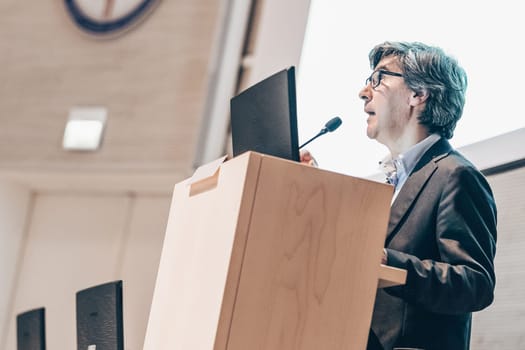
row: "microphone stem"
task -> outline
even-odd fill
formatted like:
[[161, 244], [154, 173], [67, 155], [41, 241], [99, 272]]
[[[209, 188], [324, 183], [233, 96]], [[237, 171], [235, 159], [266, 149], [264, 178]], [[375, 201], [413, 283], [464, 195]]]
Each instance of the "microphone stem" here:
[[320, 136], [324, 134], [328, 131], [326, 128], [323, 128], [319, 133], [304, 143], [300, 146], [299, 145], [299, 149], [303, 148], [305, 146]]

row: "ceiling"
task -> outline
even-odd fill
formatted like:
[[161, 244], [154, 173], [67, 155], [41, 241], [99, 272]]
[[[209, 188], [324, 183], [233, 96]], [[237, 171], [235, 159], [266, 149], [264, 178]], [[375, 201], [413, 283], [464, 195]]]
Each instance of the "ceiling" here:
[[[114, 187], [116, 182], [121, 189], [132, 188], [143, 179], [150, 178], [156, 182], [152, 189], [165, 187], [159, 181], [170, 184], [191, 174], [209, 77], [208, 70], [217, 28], [220, 24], [221, 2], [210, 0], [177, 0], [163, 1], [139, 26], [115, 38], [104, 39], [83, 33], [71, 20], [62, 2], [51, 0], [38, 1], [29, 6], [10, 0], [4, 0], [0, 6], [0, 48], [2, 69], [0, 73], [0, 173], [11, 180], [39, 189], [73, 189]], [[75, 106], [102, 106], [108, 109], [108, 120], [101, 149], [96, 152], [73, 152], [63, 150], [61, 146], [63, 133], [69, 110]]]
[[[292, 65], [298, 61], [309, 1], [293, 0], [286, 11], [297, 14], [297, 3], [303, 7], [296, 31], [291, 30], [293, 21], [280, 19], [284, 6], [275, 0], [256, 1], [252, 4], [244, 0], [163, 0], [140, 24], [116, 37], [104, 38], [88, 34], [79, 29], [70, 18], [62, 1], [42, 0], [28, 5], [16, 0], [3, 0], [0, 4], [0, 161], [0, 181], [8, 181], [38, 191], [119, 191], [170, 192], [175, 183], [191, 175], [196, 165], [226, 152], [229, 100], [235, 92], [285, 63], [275, 59], [290, 53], [276, 53], [271, 46], [275, 41], [275, 33], [268, 29], [297, 33], [295, 37], [286, 34], [293, 43]], [[61, 146], [63, 133], [70, 108], [79, 106], [98, 106], [108, 108], [108, 117], [101, 148], [95, 152], [64, 151]], [[262, 21], [272, 25], [261, 25]]]

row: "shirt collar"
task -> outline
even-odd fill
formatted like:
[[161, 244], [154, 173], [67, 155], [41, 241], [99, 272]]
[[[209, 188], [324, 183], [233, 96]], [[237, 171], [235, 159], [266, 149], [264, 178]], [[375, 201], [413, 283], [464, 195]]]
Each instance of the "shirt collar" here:
[[394, 172], [397, 172], [397, 176], [405, 177], [409, 175], [423, 155], [428, 149], [442, 137], [438, 134], [432, 134], [427, 137], [418, 143], [409, 148], [408, 150], [394, 158], [390, 154], [380, 161], [380, 169], [388, 176]]
[[407, 176], [410, 174], [425, 152], [442, 137], [438, 134], [432, 134], [427, 137], [407, 150], [407, 151], [400, 155], [401, 162], [403, 163], [404, 170]]

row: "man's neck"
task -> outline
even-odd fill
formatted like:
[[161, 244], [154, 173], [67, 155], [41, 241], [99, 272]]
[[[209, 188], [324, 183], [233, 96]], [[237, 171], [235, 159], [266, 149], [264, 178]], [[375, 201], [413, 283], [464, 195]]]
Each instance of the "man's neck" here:
[[405, 152], [413, 146], [425, 139], [429, 134], [424, 127], [419, 127], [412, 129], [405, 129], [405, 132], [402, 134], [395, 140], [393, 140], [386, 145], [389, 149], [392, 156], [394, 158]]

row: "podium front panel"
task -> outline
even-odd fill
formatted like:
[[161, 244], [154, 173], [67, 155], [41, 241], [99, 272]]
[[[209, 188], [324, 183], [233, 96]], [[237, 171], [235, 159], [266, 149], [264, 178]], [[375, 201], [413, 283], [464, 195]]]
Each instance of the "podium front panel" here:
[[243, 350], [247, 349], [274, 350], [365, 349], [377, 285], [382, 249], [386, 232], [392, 194], [391, 186], [329, 172], [270, 157], [263, 157], [249, 229], [228, 342], [227, 350]]
[[258, 169], [258, 160], [248, 154], [222, 164], [216, 177], [216, 184], [208, 190], [199, 190], [197, 195], [190, 196], [191, 185], [190, 179], [175, 185], [168, 221], [143, 350], [212, 350], [215, 339], [222, 302], [227, 297], [223, 292], [232, 254], [232, 247], [237, 230], [239, 238], [246, 230], [247, 221], [239, 220], [239, 217], [250, 218], [244, 211], [250, 211]]
[[393, 191], [392, 186], [322, 170], [299, 163], [249, 152], [223, 163], [215, 176], [205, 178], [191, 191], [190, 179], [175, 186], [144, 346], [144, 350], [309, 350], [330, 349], [365, 350], [380, 270], [380, 262]]

